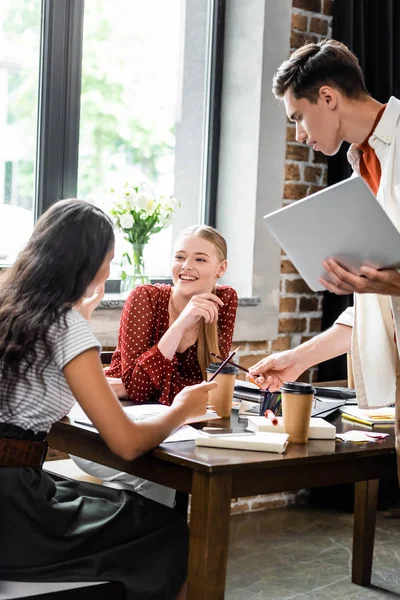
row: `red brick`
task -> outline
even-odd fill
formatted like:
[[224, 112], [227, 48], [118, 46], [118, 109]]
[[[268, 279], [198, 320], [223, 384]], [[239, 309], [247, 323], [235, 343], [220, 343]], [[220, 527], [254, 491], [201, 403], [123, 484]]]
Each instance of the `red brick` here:
[[321, 318], [311, 318], [310, 321], [310, 332], [321, 332], [322, 320]]
[[297, 269], [295, 267], [289, 260], [284, 260], [282, 261], [281, 262], [281, 273], [283, 274], [294, 273], [298, 273]]
[[285, 165], [285, 179], [286, 181], [290, 180], [295, 181], [300, 179], [300, 172], [298, 164], [290, 163]]
[[309, 148], [303, 145], [293, 144], [288, 143], [286, 146], [286, 159], [293, 160], [308, 162], [309, 160]]
[[289, 318], [280, 318], [279, 321], [279, 330], [278, 328], [279, 333], [292, 333], [303, 332], [306, 327], [306, 318], [297, 318], [291, 317]]
[[306, 166], [304, 170], [304, 180], [308, 182], [317, 183], [322, 174], [322, 167], [318, 167]]
[[243, 340], [242, 341], [238, 341], [233, 344], [232, 343], [231, 350], [232, 352], [233, 350], [233, 349], [239, 346], [243, 346], [248, 342]]
[[286, 138], [287, 142], [296, 142], [296, 128], [293, 126], [287, 126], [287, 134]]
[[308, 341], [314, 337], [315, 336], [302, 336], [301, 339], [301, 344], [303, 344], [303, 343]]
[[296, 298], [281, 298], [280, 301], [279, 309], [281, 313], [284, 312], [295, 312], [296, 310]]
[[303, 198], [307, 195], [308, 187], [306, 184], [292, 183], [284, 183], [284, 199], [297, 200]]
[[309, 294], [313, 293], [306, 283], [303, 279], [299, 278], [299, 279], [290, 280], [286, 280], [286, 293], [301, 294]]
[[308, 19], [306, 15], [301, 14], [297, 13], [293, 13], [292, 16], [292, 28], [297, 30], [306, 31], [307, 29]]
[[[239, 362], [239, 364], [245, 368], [248, 368], [252, 366], [264, 357], [262, 355], [258, 355], [250, 354], [249, 355], [241, 356]], [[268, 353], [264, 354], [267, 355]]]
[[290, 47], [296, 49], [302, 46], [307, 43], [310, 39], [310, 35], [308, 33], [295, 31], [296, 30], [292, 30], [291, 32], [290, 43]]
[[293, 5], [292, 3], [293, 8], [296, 8], [313, 12], [321, 12], [321, 0], [293, 0]]
[[333, 6], [334, 0], [324, 0], [323, 5], [323, 14], [330, 16], [333, 14]]
[[290, 336], [288, 335], [284, 335], [286, 336], [281, 336], [277, 338], [278, 339], [272, 341], [271, 346], [271, 350], [275, 352], [283, 351], [286, 350], [290, 349]]
[[325, 19], [323, 19], [312, 17], [310, 21], [310, 31], [314, 32], [321, 35], [326, 35], [328, 31], [328, 21]]
[[258, 341], [256, 342], [249, 342], [248, 346], [250, 351], [263, 351], [268, 354], [269, 348], [268, 349], [269, 343], [270, 342], [266, 341]]
[[319, 300], [317, 297], [312, 298], [308, 298], [302, 297], [304, 298], [300, 298], [300, 307], [299, 305], [300, 312], [307, 312], [316, 311], [318, 310]]
[[327, 185], [328, 181], [328, 171], [329, 170], [325, 169], [323, 175], [323, 179], [322, 183], [325, 185]]

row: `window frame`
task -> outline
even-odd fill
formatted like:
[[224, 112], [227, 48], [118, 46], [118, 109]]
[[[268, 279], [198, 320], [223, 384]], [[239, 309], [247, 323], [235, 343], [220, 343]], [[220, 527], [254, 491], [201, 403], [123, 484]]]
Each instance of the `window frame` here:
[[57, 3], [52, 0], [42, 0], [42, 15], [40, 57], [36, 169], [34, 212], [35, 221], [57, 200], [76, 196], [77, 190], [79, 133], [83, 26], [84, 0], [66, 0]]
[[[76, 196], [78, 180], [80, 108], [84, 14], [84, 0], [65, 0], [56, 3], [52, 0], [42, 0], [42, 15], [40, 56], [38, 119], [34, 211], [35, 222], [56, 200]], [[223, 55], [226, 0], [208, 0], [207, 8], [209, 19], [206, 93], [203, 150], [201, 158], [203, 180], [200, 184], [201, 197], [195, 199], [197, 212], [201, 222], [215, 226], [216, 216], [222, 88]], [[187, 0], [190, 9], [198, 10], [198, 0]], [[185, 47], [190, 32], [185, 32]]]

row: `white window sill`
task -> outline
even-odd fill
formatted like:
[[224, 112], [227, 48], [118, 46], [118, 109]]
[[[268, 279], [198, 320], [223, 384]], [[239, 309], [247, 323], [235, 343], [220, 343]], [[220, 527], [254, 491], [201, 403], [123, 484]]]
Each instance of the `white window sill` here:
[[[122, 309], [124, 304], [125, 300], [120, 294], [116, 293], [106, 293], [103, 298], [98, 307], [98, 309]], [[261, 297], [240, 297], [238, 303], [240, 307], [258, 306], [261, 302]]]

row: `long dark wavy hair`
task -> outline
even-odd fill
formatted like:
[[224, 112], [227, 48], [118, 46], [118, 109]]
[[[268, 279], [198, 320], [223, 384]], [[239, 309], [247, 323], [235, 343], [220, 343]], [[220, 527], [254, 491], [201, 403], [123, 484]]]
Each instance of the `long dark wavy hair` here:
[[31, 369], [43, 381], [43, 373], [52, 358], [52, 348], [49, 336], [49, 327], [58, 322], [65, 327], [65, 313], [82, 298], [114, 244], [114, 234], [111, 220], [102, 210], [84, 201], [73, 199], [56, 202], [39, 219], [26, 246], [19, 255], [13, 266], [2, 274], [0, 282], [0, 406], [9, 402], [16, 382], [22, 379], [28, 384], [27, 372]]

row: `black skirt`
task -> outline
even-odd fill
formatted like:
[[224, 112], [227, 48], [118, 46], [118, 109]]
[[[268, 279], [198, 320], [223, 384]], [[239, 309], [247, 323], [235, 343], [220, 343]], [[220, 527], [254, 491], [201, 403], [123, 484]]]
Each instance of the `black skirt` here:
[[0, 472], [0, 580], [41, 581], [120, 581], [126, 586], [126, 597], [138, 600], [169, 600], [175, 598], [187, 575], [188, 531], [186, 520], [180, 513], [132, 492], [76, 481], [54, 482], [52, 478], [40, 469], [17, 467], [1, 467]]

